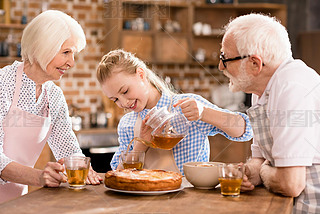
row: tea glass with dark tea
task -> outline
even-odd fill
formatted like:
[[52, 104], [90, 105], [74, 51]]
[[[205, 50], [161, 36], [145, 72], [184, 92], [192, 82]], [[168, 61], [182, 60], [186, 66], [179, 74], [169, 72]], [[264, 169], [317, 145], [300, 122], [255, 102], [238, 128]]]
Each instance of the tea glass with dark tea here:
[[244, 170], [244, 166], [245, 165], [236, 163], [232, 164], [233, 163], [227, 164], [222, 163], [218, 165], [219, 173], [219, 181], [221, 188], [221, 194], [224, 196], [239, 197], [240, 195], [240, 188], [243, 180]]
[[142, 169], [144, 164], [145, 152], [143, 151], [121, 151], [120, 158], [120, 164], [121, 162], [124, 169], [134, 168], [138, 169]]
[[70, 189], [81, 189], [85, 188], [86, 183], [85, 182], [87, 178], [90, 165], [90, 157], [78, 156], [71, 156], [65, 158], [64, 163], [66, 171], [68, 184]]

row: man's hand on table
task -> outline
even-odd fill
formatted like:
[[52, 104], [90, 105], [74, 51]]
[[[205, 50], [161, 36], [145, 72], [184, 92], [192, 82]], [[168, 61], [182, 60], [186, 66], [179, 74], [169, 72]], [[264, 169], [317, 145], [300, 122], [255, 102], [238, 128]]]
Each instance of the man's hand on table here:
[[263, 182], [262, 181], [260, 177], [260, 170], [261, 166], [264, 161], [264, 159], [258, 158], [254, 158], [250, 160], [245, 164], [245, 173], [243, 177], [243, 181], [241, 185], [241, 191], [249, 191], [253, 190], [255, 186], [259, 185]]

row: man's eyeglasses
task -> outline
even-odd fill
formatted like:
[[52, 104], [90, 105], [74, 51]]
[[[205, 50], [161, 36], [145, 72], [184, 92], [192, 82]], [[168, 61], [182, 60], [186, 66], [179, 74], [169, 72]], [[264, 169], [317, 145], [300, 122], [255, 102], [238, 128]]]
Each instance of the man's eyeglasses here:
[[233, 57], [235, 58], [230, 58], [226, 59], [224, 55], [224, 52], [221, 52], [220, 56], [220, 60], [221, 60], [224, 67], [225, 68], [227, 68], [227, 66], [226, 62], [231, 61], [240, 60], [251, 56], [249, 55], [241, 56]]

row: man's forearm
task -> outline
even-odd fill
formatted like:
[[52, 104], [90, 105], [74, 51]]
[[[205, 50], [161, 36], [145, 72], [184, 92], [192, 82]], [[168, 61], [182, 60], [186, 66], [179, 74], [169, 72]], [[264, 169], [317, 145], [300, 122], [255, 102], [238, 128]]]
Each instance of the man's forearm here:
[[301, 193], [305, 187], [305, 177], [306, 179], [305, 167], [273, 167], [267, 164], [263, 164], [261, 167], [260, 174], [262, 180], [266, 188], [276, 193], [279, 193], [288, 196], [296, 197], [301, 194]]

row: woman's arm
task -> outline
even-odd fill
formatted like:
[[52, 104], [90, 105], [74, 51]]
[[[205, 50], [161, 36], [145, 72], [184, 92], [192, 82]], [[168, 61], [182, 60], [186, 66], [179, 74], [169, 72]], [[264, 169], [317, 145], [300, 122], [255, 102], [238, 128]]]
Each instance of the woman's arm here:
[[37, 186], [58, 187], [61, 182], [66, 182], [66, 178], [63, 174], [59, 173], [64, 171], [63, 165], [59, 162], [48, 162], [44, 170], [36, 169], [30, 167], [24, 166], [16, 162], [11, 162], [2, 170], [1, 177], [2, 180], [28, 185]]
[[[1, 99], [0, 106], [0, 176], [2, 172], [2, 171], [7, 165], [13, 161], [12, 159], [8, 157], [3, 153], [4, 137], [4, 132], [3, 128], [4, 124], [4, 120], [6, 116], [7, 115], [12, 102], [12, 99], [8, 99], [9, 97], [13, 98], [13, 95], [15, 87], [15, 74], [18, 65], [13, 66], [12, 64], [0, 69], [0, 101]], [[1, 179], [0, 180], [0, 184], [4, 183], [6, 182]]]

